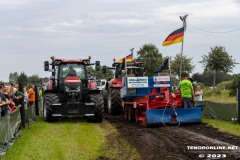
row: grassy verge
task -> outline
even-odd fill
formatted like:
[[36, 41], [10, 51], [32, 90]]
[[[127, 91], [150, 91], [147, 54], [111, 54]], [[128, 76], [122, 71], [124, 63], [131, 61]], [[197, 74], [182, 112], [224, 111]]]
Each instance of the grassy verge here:
[[2, 159], [5, 160], [53, 160], [98, 160], [123, 159], [128, 159], [130, 160], [137, 159], [141, 160], [141, 157], [135, 148], [131, 146], [131, 144], [119, 134], [116, 128], [107, 121], [104, 120], [103, 123], [90, 123], [86, 122], [82, 119], [77, 118], [71, 118], [61, 119], [61, 121], [56, 123], [48, 123], [44, 122], [40, 116], [37, 121], [31, 125], [30, 124], [30, 129], [24, 129], [22, 133], [20, 138], [16, 139], [14, 145], [10, 147], [6, 154]]
[[204, 100], [215, 101], [215, 102], [230, 103], [236, 103], [236, 99], [235, 95], [234, 97], [229, 97], [229, 90], [224, 90], [218, 91], [220, 90], [214, 91], [216, 90], [204, 90]]
[[43, 122], [42, 118], [39, 118], [34, 124], [30, 125], [30, 129], [25, 129], [23, 132], [21, 137], [15, 141], [14, 145], [8, 150], [6, 155], [2, 158], [8, 160], [8, 159], [15, 160], [28, 160], [51, 159], [58, 160], [69, 159], [73, 160], [86, 159], [97, 159], [100, 146], [104, 140], [104, 136], [99, 129], [98, 124], [88, 123], [83, 121], [79, 122], [79, 120], [74, 119], [69, 121], [65, 121], [56, 123], [47, 123]]
[[208, 124], [214, 127], [214, 128], [218, 128], [219, 131], [228, 133], [236, 136], [240, 136], [240, 125], [238, 124], [233, 124], [232, 122], [224, 121], [213, 119], [203, 118], [202, 120], [203, 122]]

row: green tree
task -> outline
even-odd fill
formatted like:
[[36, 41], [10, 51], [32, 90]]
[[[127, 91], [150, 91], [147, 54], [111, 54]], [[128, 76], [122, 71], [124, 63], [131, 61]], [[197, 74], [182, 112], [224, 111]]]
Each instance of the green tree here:
[[221, 72], [227, 73], [232, 72], [233, 67], [237, 64], [233, 58], [232, 60], [232, 56], [229, 55], [223, 46], [215, 46], [213, 49], [211, 46], [211, 51], [207, 54], [209, 55], [203, 55], [202, 57], [202, 61], [199, 62], [202, 63], [205, 68], [205, 69], [214, 71], [213, 72], [213, 85], [215, 88], [216, 84], [216, 75], [218, 71], [223, 71]]
[[146, 69], [147, 75], [149, 76], [153, 76], [154, 74], [154, 73], [161, 64], [163, 60], [163, 59], [162, 55], [154, 44], [144, 44], [139, 50], [137, 53], [138, 53], [138, 57], [134, 60], [136, 61], [143, 62]]
[[102, 67], [103, 68], [101, 65], [100, 71], [97, 71], [94, 69], [93, 68], [91, 65], [89, 68], [88, 66], [89, 77], [99, 79], [107, 79], [112, 77], [113, 73], [113, 71], [112, 70], [107, 68], [106, 71], [105, 75], [102, 71]]
[[34, 74], [34, 75], [28, 77], [28, 83], [33, 84], [39, 84], [40, 82], [40, 78], [38, 74]]
[[196, 83], [203, 82], [203, 74], [199, 73], [194, 73], [192, 76], [193, 81], [198, 82]]
[[21, 72], [18, 78], [17, 82], [20, 83], [21, 83], [25, 86], [27, 86], [28, 82], [28, 80], [27, 75], [23, 72]]
[[215, 74], [216, 78], [215, 79], [216, 79], [215, 84], [216, 82], [216, 85], [221, 82], [231, 80], [231, 76], [221, 71], [219, 71], [216, 73], [216, 75], [214, 71], [205, 69], [204, 70], [202, 74], [203, 80], [202, 82], [207, 86], [212, 86], [213, 82], [212, 84], [212, 80], [214, 79], [214, 74]]
[[9, 83], [16, 84], [18, 79], [18, 75], [19, 76], [17, 72], [13, 72], [15, 73], [10, 73], [9, 76]]
[[[192, 58], [188, 58], [187, 55], [182, 55], [182, 66], [181, 73], [182, 71], [181, 75], [183, 75], [183, 73], [188, 73], [188, 74], [192, 73], [192, 72], [195, 67], [195, 65], [193, 65], [192, 60]], [[181, 58], [181, 54], [177, 54], [172, 60], [171, 68], [172, 74], [176, 75], [176, 77], [177, 75], [179, 79], [180, 77], [180, 70]]]

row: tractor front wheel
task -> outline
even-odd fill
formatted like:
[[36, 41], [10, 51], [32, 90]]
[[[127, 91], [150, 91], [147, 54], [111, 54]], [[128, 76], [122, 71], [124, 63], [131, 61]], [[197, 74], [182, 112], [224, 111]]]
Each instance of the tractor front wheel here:
[[51, 94], [46, 94], [44, 97], [43, 104], [44, 102], [43, 107], [43, 117], [44, 121], [49, 122], [54, 122], [58, 121], [58, 118], [57, 117], [53, 117], [52, 114], [52, 103], [58, 103], [59, 101], [59, 99], [57, 95]]
[[93, 102], [95, 104], [94, 111], [94, 117], [92, 118], [93, 122], [102, 122], [104, 115], [104, 103], [102, 94], [91, 94], [89, 95], [91, 102]]

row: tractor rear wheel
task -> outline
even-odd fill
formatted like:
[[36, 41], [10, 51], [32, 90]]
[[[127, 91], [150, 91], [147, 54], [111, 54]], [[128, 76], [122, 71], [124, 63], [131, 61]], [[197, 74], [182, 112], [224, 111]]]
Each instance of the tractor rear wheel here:
[[95, 104], [94, 111], [94, 117], [92, 117], [92, 121], [95, 122], [102, 122], [104, 115], [104, 103], [102, 94], [91, 94], [89, 95], [91, 102], [93, 102]]
[[104, 88], [102, 92], [104, 104], [104, 112], [107, 113], [108, 113], [108, 91], [105, 89]]
[[112, 115], [118, 115], [123, 113], [123, 109], [120, 103], [121, 103], [120, 89], [116, 88], [110, 88], [108, 92], [108, 113], [110, 113]]
[[52, 114], [52, 103], [58, 103], [59, 101], [59, 99], [57, 95], [51, 94], [46, 94], [44, 97], [43, 104], [44, 102], [43, 107], [43, 115], [44, 121], [49, 122], [54, 122], [58, 121], [58, 118], [57, 117], [53, 117]]

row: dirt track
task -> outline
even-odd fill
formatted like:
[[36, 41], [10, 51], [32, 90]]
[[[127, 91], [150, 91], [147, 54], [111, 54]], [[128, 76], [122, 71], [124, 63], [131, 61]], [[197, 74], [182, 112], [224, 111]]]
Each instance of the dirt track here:
[[[125, 121], [123, 116], [106, 116], [105, 119], [115, 126], [122, 137], [123, 137], [134, 147], [135, 147], [140, 154], [143, 160], [175, 160], [210, 159], [216, 156], [222, 158], [214, 158], [217, 159], [224, 159], [228, 160], [235, 159], [240, 159], [240, 148], [233, 150], [191, 150], [186, 146], [239, 146], [240, 142], [240, 137], [237, 137], [219, 132], [215, 129], [205, 124], [186, 125], [178, 127], [174, 126], [163, 127], [145, 128], [135, 123]], [[123, 157], [119, 157], [116, 159], [126, 159]], [[129, 159], [135, 159], [130, 156]]]

